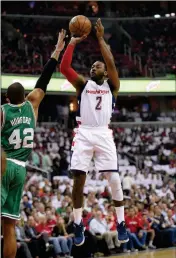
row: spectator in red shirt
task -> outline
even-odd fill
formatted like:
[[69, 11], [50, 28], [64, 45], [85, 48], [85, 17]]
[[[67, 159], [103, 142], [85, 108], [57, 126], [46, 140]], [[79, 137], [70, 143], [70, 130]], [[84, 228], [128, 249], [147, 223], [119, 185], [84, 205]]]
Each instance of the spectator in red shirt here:
[[153, 245], [153, 241], [155, 237], [155, 233], [154, 229], [151, 228], [153, 222], [151, 222], [147, 215], [147, 211], [144, 211], [142, 215], [142, 219], [140, 221], [140, 228], [144, 231], [145, 231], [149, 234], [150, 234], [149, 248], [151, 249], [155, 249], [157, 248]]
[[62, 253], [61, 244], [58, 238], [59, 237], [51, 237], [52, 231], [52, 227], [48, 225], [47, 224], [47, 218], [44, 216], [40, 216], [40, 221], [38, 225], [36, 227], [37, 232], [40, 233], [47, 233], [49, 237], [49, 242], [53, 244], [53, 246], [56, 258], [59, 258]]
[[137, 233], [139, 229], [139, 220], [135, 213], [135, 211], [133, 207], [131, 209], [130, 207], [129, 214], [126, 218], [126, 225], [128, 229], [129, 229], [131, 233]]
[[83, 220], [82, 218], [83, 222], [84, 228], [85, 226], [88, 231], [89, 229], [89, 223], [93, 216], [92, 217], [92, 213], [90, 213], [86, 210], [83, 210]]
[[37, 232], [40, 233], [47, 233], [50, 237], [51, 235], [52, 229], [47, 223], [47, 218], [44, 216], [40, 216], [39, 221], [39, 223], [36, 227]]
[[106, 220], [110, 231], [115, 231], [117, 227], [116, 218], [114, 215], [115, 214], [111, 211], [110, 210], [107, 216], [106, 215]]
[[54, 226], [55, 228], [56, 222], [56, 217], [52, 215], [52, 212], [48, 210], [46, 213], [47, 223], [46, 223], [47, 225], [51, 230], [52, 233]]
[[[130, 242], [129, 240], [130, 248], [130, 249], [134, 250], [134, 245], [138, 248], [145, 250], [146, 248], [145, 243], [146, 245], [146, 239], [147, 233], [144, 231], [140, 230], [140, 227], [139, 220], [136, 215], [135, 212], [135, 210], [132, 206], [129, 210], [129, 216], [126, 217], [126, 225], [129, 231], [129, 236]], [[125, 244], [124, 245], [124, 249], [127, 249], [128, 243], [127, 243]]]
[[135, 207], [135, 211], [138, 219], [139, 221], [142, 220], [142, 212], [144, 209], [144, 203], [141, 203], [140, 201], [135, 204], [138, 206]]

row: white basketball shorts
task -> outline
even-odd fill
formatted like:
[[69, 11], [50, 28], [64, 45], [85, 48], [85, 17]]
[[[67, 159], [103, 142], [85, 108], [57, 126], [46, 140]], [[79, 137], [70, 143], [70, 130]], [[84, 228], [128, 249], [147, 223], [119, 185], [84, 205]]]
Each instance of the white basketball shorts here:
[[118, 172], [117, 153], [115, 145], [113, 138], [112, 130], [106, 127], [86, 127], [81, 125], [78, 129], [73, 140], [73, 144], [72, 148], [73, 152], [71, 160], [71, 170], [78, 170], [83, 171], [87, 173], [89, 169], [90, 163], [93, 157], [95, 163], [96, 169], [100, 172], [107, 172], [109, 171], [114, 172]]

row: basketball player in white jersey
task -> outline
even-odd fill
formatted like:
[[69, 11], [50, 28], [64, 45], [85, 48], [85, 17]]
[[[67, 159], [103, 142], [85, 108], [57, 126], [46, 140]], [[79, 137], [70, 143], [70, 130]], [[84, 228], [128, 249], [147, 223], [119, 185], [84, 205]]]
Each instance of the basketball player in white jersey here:
[[97, 61], [92, 65], [90, 72], [91, 79], [87, 80], [83, 77], [75, 72], [71, 65], [73, 52], [76, 45], [86, 38], [85, 36], [78, 38], [72, 37], [63, 56], [60, 68], [61, 72], [76, 89], [76, 91], [79, 103], [80, 122], [81, 122], [74, 138], [74, 149], [71, 161], [71, 170], [73, 174], [74, 182], [72, 194], [75, 231], [74, 243], [78, 246], [82, 245], [85, 240], [83, 229], [82, 218], [83, 194], [83, 190], [90, 162], [93, 156], [97, 170], [105, 174], [110, 186], [117, 216], [118, 224], [117, 230], [118, 232], [118, 240], [122, 243], [128, 242], [128, 236], [125, 225], [124, 218], [124, 212], [123, 195], [120, 178], [118, 172], [118, 166], [116, 148], [114, 143], [112, 131], [108, 127], [113, 109], [116, 100], [120, 85], [118, 74], [111, 51], [104, 40], [104, 28], [99, 18], [95, 26], [97, 38], [103, 58], [105, 63]]

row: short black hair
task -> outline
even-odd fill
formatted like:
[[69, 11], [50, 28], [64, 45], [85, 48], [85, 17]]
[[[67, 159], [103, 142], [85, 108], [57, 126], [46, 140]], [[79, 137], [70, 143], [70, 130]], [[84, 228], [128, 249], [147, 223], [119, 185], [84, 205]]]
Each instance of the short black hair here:
[[7, 92], [7, 98], [9, 99], [11, 104], [19, 104], [23, 102], [25, 97], [25, 90], [21, 83], [16, 82], [12, 84], [8, 87]]
[[95, 60], [93, 63], [93, 64], [97, 62], [99, 62], [103, 64], [104, 64], [105, 70], [106, 71], [107, 71], [107, 67], [104, 61], [100, 59], [99, 60]]
[[107, 67], [104, 61], [98, 61], [104, 64], [105, 71], [107, 71]]

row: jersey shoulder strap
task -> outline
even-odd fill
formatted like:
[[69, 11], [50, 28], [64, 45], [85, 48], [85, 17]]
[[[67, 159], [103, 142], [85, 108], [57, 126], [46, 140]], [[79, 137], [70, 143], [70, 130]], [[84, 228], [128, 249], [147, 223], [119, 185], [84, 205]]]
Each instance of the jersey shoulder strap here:
[[108, 78], [107, 83], [109, 86], [111, 92], [115, 99], [118, 97], [115, 97], [114, 91], [114, 87], [111, 81], [110, 81]]
[[77, 99], [80, 100], [82, 94], [86, 86], [89, 81], [90, 80], [86, 80], [85, 84], [84, 84], [80, 90], [78, 96], [77, 94]]
[[35, 123], [35, 128], [36, 126], [37, 118], [36, 117], [33, 105], [32, 104], [29, 100], [25, 101], [30, 105], [33, 115]]
[[5, 110], [5, 105], [2, 105], [1, 108], [1, 132], [5, 124], [6, 115]]

